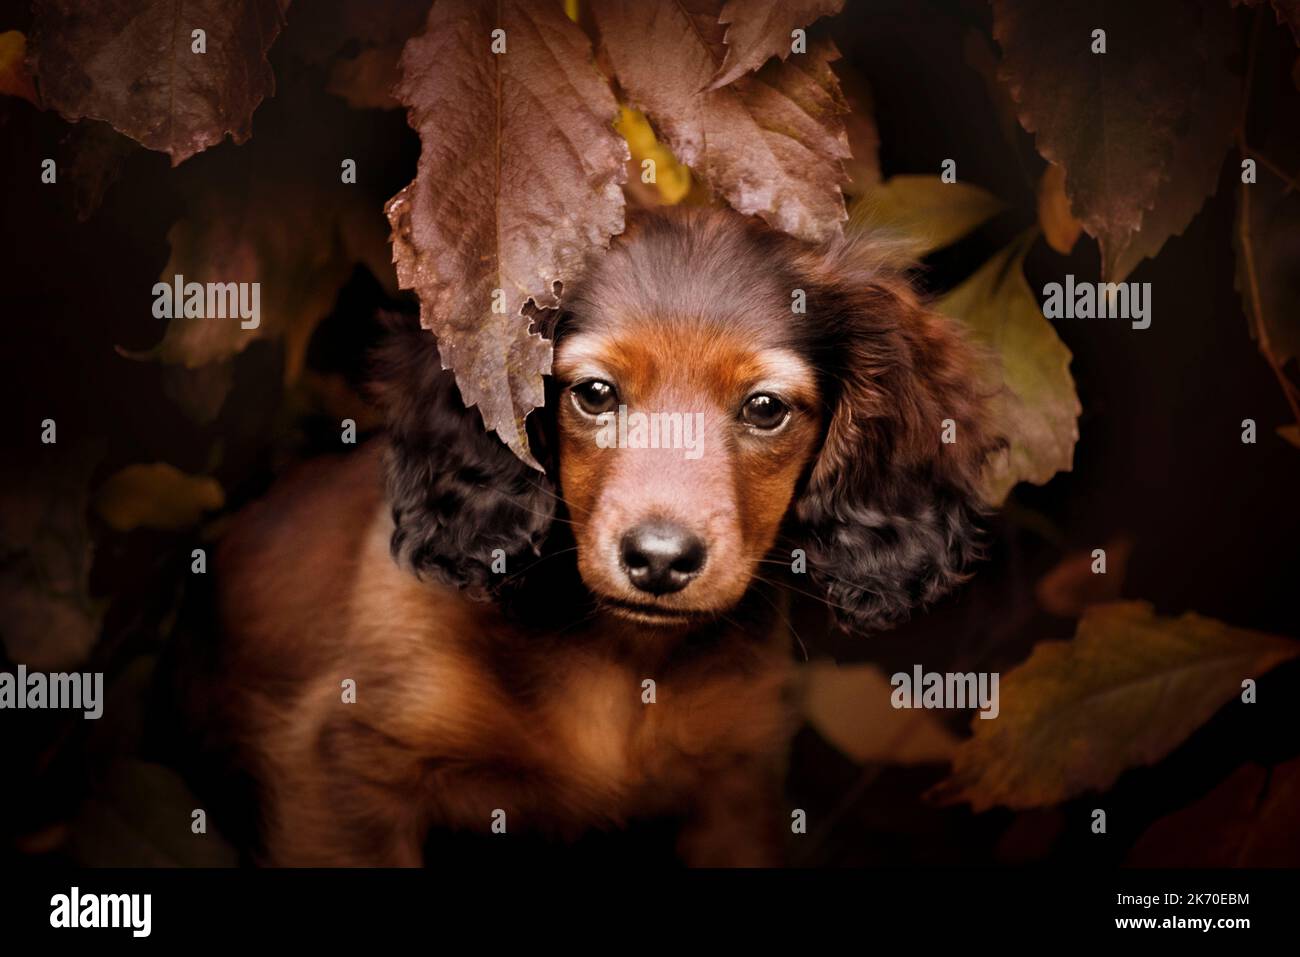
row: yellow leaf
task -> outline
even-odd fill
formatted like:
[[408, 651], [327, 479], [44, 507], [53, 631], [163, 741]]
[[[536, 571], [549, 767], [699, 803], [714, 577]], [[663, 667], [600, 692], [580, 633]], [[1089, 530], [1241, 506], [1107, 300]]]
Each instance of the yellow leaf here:
[[180, 530], [196, 524], [206, 511], [218, 509], [224, 505], [224, 493], [219, 483], [210, 477], [189, 475], [166, 463], [129, 465], [109, 478], [96, 496], [96, 510], [114, 530], [127, 531], [141, 527], [164, 530]]
[[1067, 255], [1071, 252], [1082, 230], [1082, 224], [1072, 216], [1069, 202], [1065, 189], [1065, 172], [1062, 166], [1049, 164], [1039, 182], [1037, 203], [1039, 224], [1049, 245], [1060, 254]]
[[20, 97], [39, 106], [31, 76], [27, 69], [25, 61], [27, 44], [25, 36], [21, 31], [11, 30], [0, 33], [0, 94]]
[[904, 244], [908, 255], [918, 259], [954, 243], [1005, 208], [999, 199], [980, 187], [960, 182], [944, 183], [935, 175], [899, 175], [877, 184], [864, 191], [850, 208], [849, 230], [868, 229], [896, 235]]
[[648, 159], [654, 161], [655, 183], [651, 183], [658, 195], [658, 202], [665, 205], [674, 205], [682, 201], [691, 190], [691, 176], [689, 168], [679, 162], [667, 148], [659, 143], [649, 122], [643, 114], [633, 109], [622, 107], [614, 128], [626, 139], [632, 155], [629, 182], [640, 183], [643, 162]]
[[1041, 311], [1023, 272], [1024, 258], [1033, 241], [1035, 233], [1030, 229], [993, 257], [972, 276], [938, 302], [939, 310], [963, 323], [1000, 361], [1001, 382], [991, 381], [990, 386], [999, 388], [994, 407], [997, 428], [1009, 441], [1009, 447], [990, 461], [984, 479], [986, 496], [993, 505], [1001, 503], [1015, 484], [1023, 480], [1043, 485], [1059, 471], [1071, 469], [1078, 433], [1077, 420], [1081, 410], [1069, 368], [1071, 355]]

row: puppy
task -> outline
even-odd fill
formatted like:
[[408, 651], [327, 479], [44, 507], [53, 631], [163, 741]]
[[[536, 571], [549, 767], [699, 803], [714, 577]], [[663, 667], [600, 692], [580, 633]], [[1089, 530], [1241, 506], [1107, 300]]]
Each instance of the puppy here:
[[[419, 865], [430, 829], [541, 833], [559, 841], [644, 818], [679, 818], [681, 858], [699, 866], [779, 863], [790, 813], [780, 805], [783, 757], [793, 727], [789, 696], [792, 662], [774, 580], [821, 592], [845, 629], [885, 628], [959, 583], [977, 552], [978, 480], [986, 459], [999, 446], [978, 388], [978, 357], [951, 322], [929, 310], [871, 241], [810, 246], [729, 211], [680, 210], [640, 215], [592, 265], [545, 330], [556, 343], [549, 402], [529, 422], [545, 474], [522, 463], [464, 407], [430, 334], [409, 324], [394, 330], [380, 360], [378, 398], [386, 412], [386, 435], [353, 455], [304, 465], [237, 517], [218, 553], [223, 675], [221, 721], [261, 792], [261, 860], [272, 865]], [[943, 444], [944, 419], [955, 423], [957, 442]]]

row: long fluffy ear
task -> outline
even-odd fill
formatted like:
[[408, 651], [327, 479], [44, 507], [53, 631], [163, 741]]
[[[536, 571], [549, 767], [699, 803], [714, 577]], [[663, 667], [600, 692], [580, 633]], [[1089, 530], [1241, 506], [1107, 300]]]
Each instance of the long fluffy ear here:
[[884, 628], [905, 619], [912, 608], [931, 602], [965, 579], [967, 566], [980, 555], [977, 522], [985, 508], [979, 493], [981, 472], [989, 455], [1005, 443], [991, 433], [983, 359], [953, 322], [924, 306], [904, 277], [870, 248], [849, 244], [802, 256], [801, 270], [808, 278], [808, 316], [820, 330], [831, 416], [822, 448], [794, 510], [806, 536], [810, 575], [825, 589], [843, 627], [854, 632]]
[[[465, 408], [451, 373], [442, 369], [435, 338], [411, 317], [389, 314], [382, 317], [390, 333], [376, 355], [372, 391], [385, 413], [389, 445], [386, 460], [388, 494], [395, 526], [391, 542], [393, 556], [419, 573], [468, 590], [475, 598], [490, 598], [538, 556], [553, 519], [556, 497], [549, 478], [520, 461], [497, 437], [485, 431], [478, 410]], [[508, 576], [493, 570], [494, 560], [504, 556]]]

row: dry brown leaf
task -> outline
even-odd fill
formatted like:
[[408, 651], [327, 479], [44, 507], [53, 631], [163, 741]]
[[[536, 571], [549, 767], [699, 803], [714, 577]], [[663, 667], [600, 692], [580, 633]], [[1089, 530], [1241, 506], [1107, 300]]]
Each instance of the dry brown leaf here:
[[1001, 676], [999, 718], [972, 721], [973, 735], [958, 747], [951, 776], [929, 794], [942, 803], [969, 802], [977, 813], [998, 805], [1022, 810], [1059, 803], [1087, 791], [1107, 791], [1125, 769], [1157, 763], [1182, 743], [1223, 705], [1241, 693], [1243, 679], [1255, 679], [1282, 662], [1300, 655], [1300, 642], [1235, 627], [1188, 612], [1178, 619], [1156, 616], [1150, 603], [1118, 602], [1087, 608], [1073, 640], [1040, 642], [1025, 662]]
[[[556, 3], [533, 0], [503, 2], [497, 11], [470, 0], [435, 3], [423, 34], [407, 42], [401, 61], [402, 79], [396, 91], [423, 143], [417, 178], [387, 204], [400, 285], [420, 294], [422, 324], [436, 334], [443, 366], [453, 370], [465, 405], [478, 407], [483, 419], [521, 459], [534, 465], [525, 433], [525, 417], [544, 401], [543, 376], [550, 371], [551, 344], [530, 330], [522, 309], [530, 299], [545, 307], [556, 305], [555, 284], [574, 276], [590, 250], [604, 246], [623, 226], [626, 144], [612, 129], [619, 108], [603, 77], [591, 65], [589, 40]], [[492, 53], [492, 30], [505, 30], [506, 53]]]
[[1125, 863], [1131, 866], [1188, 867], [1294, 867], [1300, 859], [1300, 757], [1270, 769], [1254, 764], [1242, 765], [1203, 798], [1152, 825], [1134, 846]]
[[811, 42], [805, 54], [769, 63], [756, 74], [743, 76], [720, 90], [707, 89], [725, 58], [724, 30], [717, 20], [721, 2], [697, 0], [689, 5], [642, 3], [631, 0], [596, 0], [591, 7], [600, 31], [604, 58], [610, 65], [629, 103], [644, 112], [675, 155], [742, 214], [757, 214], [777, 228], [807, 240], [826, 240], [841, 233], [846, 216], [841, 188], [847, 180], [842, 164], [850, 155], [843, 119], [848, 109], [829, 64], [840, 56], [829, 40]]
[[1092, 572], [1095, 562], [1091, 549], [1074, 552], [1066, 556], [1039, 580], [1036, 587], [1036, 595], [1039, 606], [1049, 614], [1060, 617], [1078, 617], [1088, 606], [1118, 599], [1123, 587], [1128, 560], [1132, 550], [1132, 541], [1124, 536], [1108, 541], [1104, 547], [1106, 555], [1106, 572], [1102, 574]]
[[1038, 219], [1046, 240], [1053, 249], [1064, 255], [1069, 255], [1082, 230], [1082, 225], [1072, 216], [1065, 190], [1065, 176], [1063, 166], [1048, 164], [1039, 182], [1037, 199]]
[[717, 19], [727, 27], [725, 38], [727, 49], [725, 59], [709, 88], [714, 89], [727, 85], [746, 73], [753, 72], [774, 56], [783, 60], [791, 56], [793, 29], [805, 27], [819, 18], [837, 14], [843, 8], [843, 0], [727, 0]]
[[[274, 91], [274, 76], [265, 56], [282, 28], [289, 0], [189, 0], [185, 5], [167, 0], [140, 0], [87, 5], [83, 0], [36, 0], [29, 62], [38, 80], [42, 101], [71, 121], [87, 117], [102, 120], [151, 149], [168, 153], [175, 165], [231, 135], [237, 143], [250, 137], [253, 110]], [[193, 53], [192, 32], [198, 28], [206, 32], [206, 53]]]
[[[1004, 52], [1001, 76], [1008, 85], [1023, 127], [1033, 134], [1041, 156], [1064, 169], [1071, 211], [1101, 244], [1104, 279], [1117, 281], [1145, 256], [1153, 255], [1170, 235], [1187, 226], [1211, 187], [1231, 130], [1221, 107], [1233, 81], [1222, 56], [1226, 9], [1216, 0], [1158, 0], [1109, 6], [1101, 23], [1093, 0], [1062, 0], [1048, 5], [1029, 0], [994, 0], [994, 35]], [[1092, 32], [1100, 27], [1106, 30], [1106, 53], [1092, 53]]]
[[329, 312], [357, 262], [362, 262], [386, 287], [393, 283], [383, 217], [358, 191], [344, 184], [323, 194], [315, 180], [299, 179], [289, 181], [257, 177], [237, 178], [191, 198], [187, 214], [168, 231], [172, 253], [158, 280], [171, 283], [179, 273], [186, 282], [259, 283], [260, 315], [256, 328], [245, 328], [241, 319], [179, 318], [167, 319], [163, 337], [153, 349], [135, 353], [120, 350], [131, 358], [153, 358], [193, 370], [231, 358], [259, 339], [282, 336], [285, 344], [285, 381], [293, 384], [302, 371], [308, 342], [318, 322]]
[[138, 528], [166, 530], [181, 530], [196, 524], [206, 512], [221, 508], [224, 503], [224, 493], [219, 483], [210, 477], [188, 475], [168, 463], [159, 463], [129, 465], [110, 477], [97, 492], [95, 498], [96, 510], [109, 526], [118, 531], [128, 531]]

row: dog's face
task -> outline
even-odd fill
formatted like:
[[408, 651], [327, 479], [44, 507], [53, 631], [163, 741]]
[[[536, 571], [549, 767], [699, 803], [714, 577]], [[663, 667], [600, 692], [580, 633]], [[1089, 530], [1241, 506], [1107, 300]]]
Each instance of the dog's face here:
[[383, 391], [390, 433], [389, 492], [395, 524], [393, 551], [415, 569], [489, 597], [501, 593], [544, 554], [556, 553], [552, 525], [562, 506], [571, 524], [581, 578], [603, 607], [646, 625], [671, 627], [723, 613], [738, 602], [762, 570], [780, 531], [792, 537], [773, 553], [773, 578], [802, 571], [824, 591], [841, 624], [853, 631], [887, 626], [955, 585], [977, 552], [978, 487], [987, 458], [1002, 444], [988, 429], [988, 396], [980, 394], [977, 355], [952, 322], [926, 308], [878, 244], [865, 240], [808, 245], [734, 213], [699, 209], [639, 215], [564, 297], [556, 324], [553, 400], [533, 418], [548, 469], [545, 475], [522, 463], [464, 407], [426, 332], [410, 328], [387, 346]]
[[[822, 413], [815, 369], [785, 333], [787, 321], [778, 301], [765, 302], [751, 295], [729, 303], [725, 284], [714, 283], [718, 293], [713, 303], [693, 308], [674, 296], [635, 303], [598, 300], [580, 328], [564, 337], [556, 349], [555, 375], [561, 391], [557, 408], [560, 482], [577, 543], [579, 570], [588, 587], [614, 612], [647, 624], [674, 624], [727, 610], [743, 596], [773, 542], [822, 430]], [[667, 274], [654, 283], [667, 289], [674, 280]], [[706, 287], [712, 277], [696, 274], [694, 283]]]

